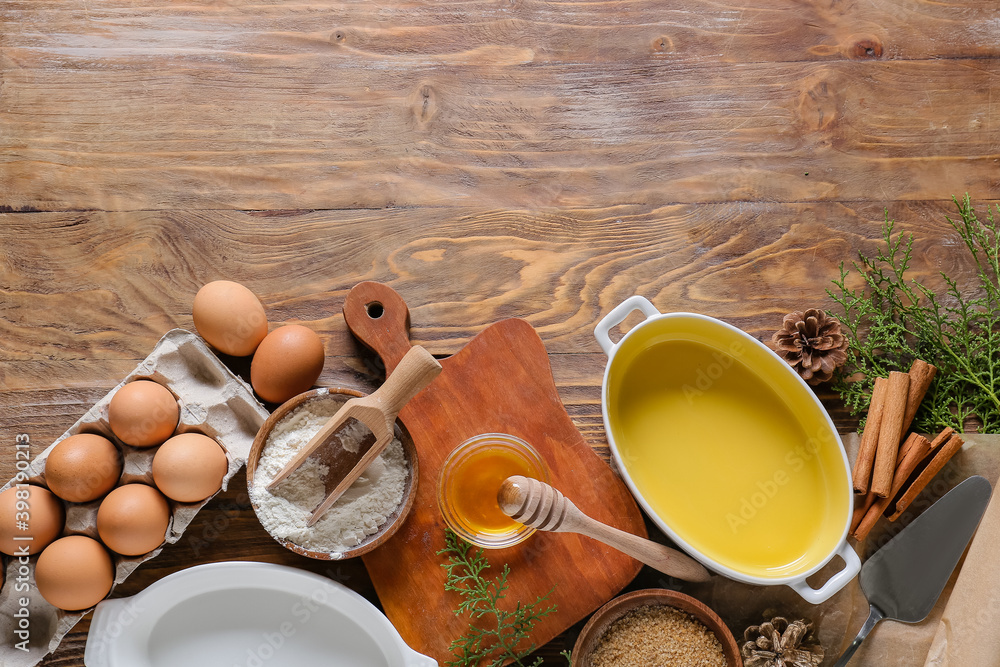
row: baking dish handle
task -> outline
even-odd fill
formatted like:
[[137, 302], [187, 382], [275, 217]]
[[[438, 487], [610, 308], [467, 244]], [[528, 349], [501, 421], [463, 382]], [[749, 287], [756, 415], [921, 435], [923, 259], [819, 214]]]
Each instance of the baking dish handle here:
[[609, 356], [615, 345], [609, 336], [611, 329], [622, 323], [633, 310], [640, 310], [648, 318], [661, 314], [654, 305], [644, 297], [636, 295], [628, 298], [609, 312], [595, 327], [595, 336], [605, 354]]
[[845, 541], [838, 550], [838, 554], [845, 560], [845, 568], [835, 574], [819, 589], [814, 589], [803, 580], [787, 584], [804, 599], [811, 604], [817, 605], [827, 600], [840, 590], [856, 576], [861, 568], [861, 561], [853, 547]]
[[111, 663], [110, 656], [110, 646], [122, 635], [122, 630], [117, 621], [117, 617], [125, 614], [132, 597], [127, 598], [107, 599], [99, 603], [94, 611], [85, 648], [84, 662], [89, 667], [109, 667]]
[[438, 661], [412, 650], [407, 647], [408, 653], [404, 654], [405, 667], [438, 667]]

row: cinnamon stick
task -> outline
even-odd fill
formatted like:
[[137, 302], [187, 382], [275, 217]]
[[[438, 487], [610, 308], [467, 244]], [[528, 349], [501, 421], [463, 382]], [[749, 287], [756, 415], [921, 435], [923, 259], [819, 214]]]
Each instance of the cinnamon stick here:
[[854, 534], [870, 508], [877, 498], [873, 493], [868, 493], [864, 498], [856, 497], [856, 506], [853, 513], [850, 527], [849, 534]]
[[[942, 445], [950, 439], [955, 433], [954, 429], [950, 427], [945, 427], [930, 443], [930, 453], [924, 456], [924, 461]], [[905, 455], [907, 446], [911, 445], [913, 439], [911, 435], [901, 448], [900, 456], [897, 460], [897, 470], [899, 466], [899, 460]], [[895, 513], [888, 519], [891, 521], [898, 519], [901, 513]], [[901, 498], [901, 494], [898, 496], [893, 496], [897, 501]], [[906, 479], [913, 475], [911, 471]], [[919, 469], [919, 463], [916, 469]], [[852, 517], [852, 526], [854, 521]]]
[[951, 427], [945, 427], [931, 442], [931, 447], [932, 451], [936, 450], [940, 446], [949, 440], [955, 433], [954, 429]]
[[[912, 448], [918, 445], [922, 442], [926, 442], [926, 437], [915, 433], [911, 433], [900, 447], [897, 457], [894, 478], [895, 479], [896, 475], [902, 468], [903, 462]], [[934, 444], [929, 444], [930, 450], [933, 450]]]
[[885, 405], [881, 420], [874, 468], [871, 485], [871, 490], [878, 496], [883, 498], [889, 495], [893, 482], [896, 458], [898, 453], [906, 410], [910, 379], [908, 374], [892, 371], [889, 376]]
[[[879, 498], [873, 492], [869, 492], [861, 502], [857, 502], [852, 518], [850, 529], [849, 533], [854, 533], [869, 510]], [[897, 472], [894, 473], [894, 477], [900, 474], [900, 469], [903, 461], [908, 455], [911, 449], [921, 440], [927, 441], [922, 437], [912, 432], [900, 448], [897, 456], [896, 467]]]
[[868, 491], [872, 468], [875, 460], [876, 451], [888, 384], [887, 379], [879, 377], [875, 381], [866, 421], [853, 471], [853, 482], [854, 490], [859, 493], [864, 493]]
[[924, 437], [917, 434], [911, 434], [910, 439], [914, 440], [913, 444], [906, 448], [906, 454], [895, 473], [891, 493], [884, 497], [879, 497], [875, 500], [854, 532], [854, 536], [859, 542], [865, 539], [906, 481], [920, 463], [931, 451], [930, 443]]
[[908, 373], [909, 377], [909, 385], [906, 409], [901, 432], [905, 433], [909, 428], [937, 372], [936, 367], [920, 359], [915, 359]]
[[[956, 432], [950, 427], [946, 427], [929, 444], [929, 452], [908, 472], [902, 470], [902, 462], [908, 455], [913, 446], [926, 439], [916, 434], [911, 433], [901, 447], [897, 456], [896, 471], [893, 478], [898, 477], [901, 486], [906, 481], [926, 458], [951, 437]], [[851, 527], [849, 532], [854, 534], [866, 514], [878, 498], [875, 494], [870, 492], [864, 497], [863, 501], [858, 502], [852, 517]], [[894, 514], [889, 520], [897, 519], [899, 514]]]
[[896, 504], [895, 512], [890, 516], [890, 520], [895, 520], [906, 510], [919, 494], [961, 448], [965, 441], [959, 435], [953, 434], [943, 446], [939, 449], [930, 462]]

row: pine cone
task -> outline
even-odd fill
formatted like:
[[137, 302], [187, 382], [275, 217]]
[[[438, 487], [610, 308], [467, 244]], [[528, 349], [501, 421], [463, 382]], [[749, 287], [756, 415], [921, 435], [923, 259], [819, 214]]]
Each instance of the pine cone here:
[[751, 626], [745, 630], [741, 653], [744, 659], [744, 667], [815, 667], [821, 664], [825, 655], [824, 649], [817, 643], [802, 644], [812, 629], [812, 624], [804, 620], [797, 620], [790, 623], [783, 617], [776, 617], [757, 626]]
[[772, 340], [778, 354], [798, 372], [802, 378], [812, 385], [830, 380], [835, 370], [846, 361], [847, 355], [848, 340], [841, 330], [841, 326], [838, 320], [827, 316], [823, 310], [815, 309], [808, 309], [804, 313], [799, 311], [788, 314], [784, 317], [782, 329], [774, 333]]

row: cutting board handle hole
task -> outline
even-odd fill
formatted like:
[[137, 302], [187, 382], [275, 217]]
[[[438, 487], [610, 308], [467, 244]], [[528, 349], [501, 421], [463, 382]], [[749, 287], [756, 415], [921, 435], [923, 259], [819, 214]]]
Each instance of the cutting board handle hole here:
[[379, 319], [385, 313], [384, 308], [382, 303], [375, 301], [365, 304], [365, 309], [369, 317], [373, 319]]

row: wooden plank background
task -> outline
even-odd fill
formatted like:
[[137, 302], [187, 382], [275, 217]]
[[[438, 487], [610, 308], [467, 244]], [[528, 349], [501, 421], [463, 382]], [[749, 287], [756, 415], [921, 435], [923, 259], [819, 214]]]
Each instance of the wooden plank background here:
[[[992, 95], [1000, 70], [1000, 9], [994, 0], [920, 2], [916, 0], [620, 1], [469, 0], [462, 2], [243, 1], [7, 0], [0, 5], [0, 478], [12, 475], [14, 435], [27, 432], [39, 452], [125, 375], [170, 327], [191, 328], [191, 300], [200, 284], [218, 278], [238, 279], [260, 295], [272, 322], [304, 322], [324, 335], [328, 357], [321, 383], [372, 389], [380, 372], [349, 336], [339, 311], [345, 292], [360, 279], [389, 282], [411, 305], [414, 340], [438, 354], [451, 354], [488, 324], [509, 315], [527, 318], [545, 340], [562, 399], [589, 443], [607, 456], [600, 414], [602, 355], [590, 332], [599, 318], [628, 295], [644, 294], [662, 310], [691, 310], [717, 316], [765, 339], [789, 310], [832, 305], [824, 293], [841, 262], [877, 248], [884, 208], [917, 237], [913, 274], [935, 284], [939, 269], [967, 279], [972, 270], [944, 216], [954, 214], [950, 197], [968, 192], [979, 202], [1000, 199], [1000, 95]], [[372, 596], [361, 563], [318, 564], [283, 551], [259, 527], [238, 482], [204, 509], [180, 543], [137, 571], [118, 591], [130, 595], [170, 572], [199, 563], [238, 558], [283, 562], [320, 571]], [[82, 665], [86, 620], [45, 664]], [[832, 394], [819, 390], [844, 431], [854, 425]], [[549, 656], [574, 640], [574, 630], [544, 650]]]

